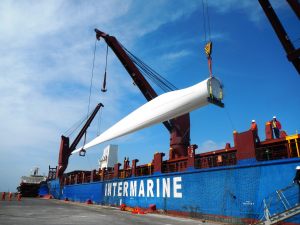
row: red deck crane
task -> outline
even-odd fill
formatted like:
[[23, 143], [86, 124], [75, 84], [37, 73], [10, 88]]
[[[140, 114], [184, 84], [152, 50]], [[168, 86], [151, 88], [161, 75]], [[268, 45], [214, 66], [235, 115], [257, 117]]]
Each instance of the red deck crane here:
[[[113, 51], [127, 71], [133, 80], [136, 85], [140, 90], [148, 102], [158, 96], [157, 94], [131, 59], [127, 53], [122, 46], [114, 36], [111, 36], [95, 28], [96, 37], [99, 41], [102, 37], [107, 44]], [[190, 144], [190, 119], [189, 114], [186, 114], [162, 123], [166, 127], [170, 134], [170, 159], [172, 159], [187, 156], [187, 149]]]
[[[287, 55], [288, 60], [293, 64], [299, 75], [300, 75], [300, 48], [295, 48], [287, 33], [275, 12], [269, 0], [258, 0], [260, 4], [271, 24]], [[296, 14], [299, 20], [300, 17], [300, 2], [296, 0], [287, 0], [295, 14]]]
[[94, 118], [101, 107], [104, 107], [102, 103], [99, 103], [95, 108], [94, 110], [88, 118], [86, 122], [70, 146], [69, 143], [69, 137], [67, 137], [63, 135], [61, 137], [61, 141], [59, 155], [58, 164], [58, 168], [56, 174], [56, 178], [61, 178], [68, 165], [68, 161], [71, 154], [76, 148], [76, 147], [87, 130]]

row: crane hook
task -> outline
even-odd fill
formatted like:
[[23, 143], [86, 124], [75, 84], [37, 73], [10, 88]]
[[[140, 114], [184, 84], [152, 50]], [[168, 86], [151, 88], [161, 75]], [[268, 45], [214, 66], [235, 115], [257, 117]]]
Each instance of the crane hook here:
[[106, 86], [106, 72], [105, 70], [104, 76], [103, 85], [101, 90], [102, 92], [106, 92], [107, 91]]
[[107, 44], [106, 52], [106, 56], [105, 67], [104, 78], [103, 82], [103, 86], [101, 90], [102, 92], [106, 92], [107, 91], [106, 87], [106, 83], [107, 69], [107, 64], [108, 50], [108, 46]]
[[83, 149], [79, 151], [79, 156], [80, 156], [84, 157], [86, 154], [86, 150]]

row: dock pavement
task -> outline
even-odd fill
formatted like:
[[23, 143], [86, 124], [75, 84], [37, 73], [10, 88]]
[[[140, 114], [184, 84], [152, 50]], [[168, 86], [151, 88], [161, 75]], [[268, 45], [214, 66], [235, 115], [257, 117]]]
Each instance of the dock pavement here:
[[210, 225], [216, 225], [221, 223], [215, 223], [194, 219], [170, 216], [159, 214], [152, 214], [152, 213], [140, 215], [141, 214], [133, 214], [129, 212], [122, 211], [118, 208], [101, 206], [102, 205], [88, 205], [84, 203], [78, 203], [68, 202], [52, 199], [28, 198], [22, 198], [21, 202], [14, 199], [10, 201], [0, 201], [0, 225], [70, 225], [136, 225], [134, 224], [143, 225], [203, 225], [201, 224]]

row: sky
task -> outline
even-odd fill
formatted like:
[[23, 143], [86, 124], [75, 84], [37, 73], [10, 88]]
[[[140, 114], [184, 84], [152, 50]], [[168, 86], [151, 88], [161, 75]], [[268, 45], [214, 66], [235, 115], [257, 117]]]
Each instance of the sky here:
[[[80, 120], [100, 102], [104, 103], [104, 107], [95, 119], [88, 131], [87, 140], [92, 139], [131, 112], [146, 102], [144, 98], [112, 51], [108, 52], [107, 79], [107, 93], [101, 92], [105, 63], [106, 44], [103, 40], [96, 43], [96, 48], [90, 102], [90, 108], [89, 103], [95, 41], [94, 27], [114, 36], [128, 49], [180, 89], [190, 86], [207, 78], [208, 74], [207, 60], [204, 52], [205, 36], [202, 0], [166, 0], [144, 1], [135, 0], [85, 1], [56, 0], [50, 1], [24, 1], [2, 0], [0, 4], [0, 119], [0, 191], [15, 191], [22, 175], [29, 175], [32, 168], [39, 167], [41, 174], [48, 175], [48, 166], [55, 167], [57, 163], [61, 135]], [[250, 0], [214, 0], [208, 1], [208, 7], [210, 26], [210, 36], [213, 43], [213, 74], [224, 83], [224, 109], [211, 105], [191, 112], [191, 143], [199, 146], [197, 153], [223, 148], [227, 142], [233, 144], [232, 130], [240, 132], [249, 129], [251, 120], [255, 119], [258, 124], [260, 137], [264, 141], [264, 124], [275, 115], [282, 124], [284, 130], [290, 135], [300, 131], [300, 122], [299, 118], [300, 106], [299, 89], [300, 77], [292, 65], [286, 58], [284, 50], [271, 27], [258, 2]], [[169, 146], [169, 134], [163, 125], [159, 124], [100, 145], [88, 151], [86, 157], [71, 156], [67, 171], [95, 169], [106, 145], [111, 144], [119, 144], [119, 159], [122, 163], [124, 157], [140, 159], [140, 164], [150, 163], [155, 152], [165, 152], [167, 159]], [[291, 39], [299, 46], [299, 22], [285, 1], [273, 0], [273, 5], [289, 34]]]

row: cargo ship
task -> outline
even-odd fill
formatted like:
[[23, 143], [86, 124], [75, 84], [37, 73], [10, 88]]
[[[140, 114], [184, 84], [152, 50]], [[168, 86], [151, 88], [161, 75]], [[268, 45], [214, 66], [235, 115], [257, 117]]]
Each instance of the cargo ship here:
[[41, 187], [46, 185], [47, 176], [40, 175], [39, 172], [39, 168], [37, 167], [35, 167], [29, 176], [23, 176], [22, 175], [20, 184], [17, 188], [18, 192], [19, 193], [24, 197], [36, 197], [43, 194], [47, 189]]
[[[155, 153], [153, 160], [150, 164], [138, 165], [138, 160], [134, 159], [131, 163], [125, 158], [122, 166], [118, 163], [111, 167], [90, 171], [75, 171], [65, 174], [61, 180], [57, 179], [49, 180], [48, 184], [50, 192], [55, 198], [83, 202], [90, 200], [97, 204], [120, 206], [122, 204], [129, 206], [146, 208], [154, 204], [156, 208], [166, 212], [201, 218], [210, 220], [234, 223], [247, 223], [256, 221], [263, 218], [266, 204], [271, 214], [285, 211], [297, 207], [299, 202], [299, 185], [294, 181], [296, 174], [296, 167], [300, 165], [300, 135], [283, 136], [278, 139], [273, 139], [270, 122], [266, 124], [266, 139], [258, 144], [254, 140], [253, 131], [233, 132], [234, 146], [227, 145], [222, 149], [195, 155], [196, 145], [189, 146], [187, 157], [163, 160], [164, 153]], [[300, 217], [293, 217], [289, 223], [300, 224]]]
[[[300, 224], [300, 189], [299, 185], [300, 167], [300, 134], [288, 135], [283, 130], [278, 138], [274, 136], [271, 120], [265, 122], [265, 140], [257, 142], [256, 134], [251, 129], [243, 132], [233, 131], [233, 147], [228, 142], [222, 149], [196, 154], [197, 145], [190, 143], [190, 126], [189, 111], [177, 115], [161, 121], [170, 133], [170, 146], [168, 158], [164, 159], [166, 153], [160, 152], [155, 153], [151, 162], [147, 164], [139, 165], [137, 159], [130, 161], [126, 157], [122, 164], [118, 162], [108, 165], [109, 157], [116, 158], [113, 154], [105, 153], [101, 160], [107, 166], [101, 166], [97, 169], [90, 171], [79, 170], [65, 173], [68, 164], [68, 160], [72, 153], [77, 152], [81, 155], [85, 155], [86, 150], [85, 146], [77, 149], [77, 145], [102, 105], [100, 103], [90, 115], [75, 140], [71, 144], [68, 137], [62, 136], [59, 154], [58, 166], [54, 168], [49, 168], [48, 184], [49, 192], [54, 198], [82, 202], [90, 201], [96, 204], [148, 208], [153, 205], [158, 211], [180, 215], [235, 224]], [[158, 96], [145, 78], [145, 73], [151, 77], [159, 77], [155, 72], [127, 50], [115, 37], [95, 29], [97, 40], [103, 39], [116, 55], [146, 99], [150, 102]], [[207, 102], [223, 107], [221, 91], [213, 92], [211, 83], [213, 76], [207, 80], [207, 89], [209, 96], [205, 98]], [[212, 44], [208, 44], [205, 49], [208, 57], [209, 67], [211, 67], [210, 48]], [[264, 10], [272, 10], [271, 5], [263, 5], [269, 1], [261, 0], [260, 2]], [[118, 135], [113, 128], [111, 134], [114, 138]], [[105, 139], [97, 138], [92, 144]], [[269, 12], [265, 12], [271, 21], [274, 14], [269, 17]], [[161, 84], [167, 81], [160, 79]], [[105, 81], [102, 88], [105, 92]], [[299, 65], [295, 60], [294, 65]], [[132, 130], [138, 128], [133, 126]]]

